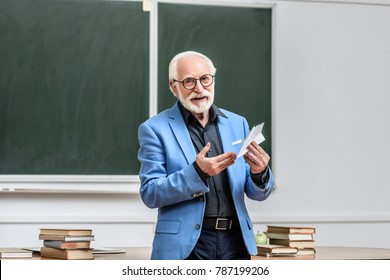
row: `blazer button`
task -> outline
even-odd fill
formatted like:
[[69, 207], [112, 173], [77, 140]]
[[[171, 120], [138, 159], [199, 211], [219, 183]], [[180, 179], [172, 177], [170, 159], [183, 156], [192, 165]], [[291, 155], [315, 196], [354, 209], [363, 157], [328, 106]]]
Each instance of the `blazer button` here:
[[196, 197], [202, 196], [203, 193], [202, 192], [199, 192], [192, 194], [192, 198], [198, 198]]
[[195, 227], [195, 229], [199, 230], [200, 229], [200, 225], [198, 224], [196, 224]]

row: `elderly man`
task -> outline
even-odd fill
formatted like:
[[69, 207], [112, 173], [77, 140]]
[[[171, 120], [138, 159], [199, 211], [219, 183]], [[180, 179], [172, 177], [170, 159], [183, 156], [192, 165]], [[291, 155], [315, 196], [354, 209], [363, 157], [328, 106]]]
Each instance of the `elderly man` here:
[[216, 70], [211, 60], [204, 55], [193, 51], [176, 54], [169, 64], [169, 85], [172, 92], [179, 100], [175, 105], [144, 122], [139, 128], [139, 147], [138, 158], [141, 164], [140, 174], [141, 186], [140, 191], [141, 197], [146, 206], [158, 209], [158, 217], [153, 244], [152, 259], [250, 259], [250, 255], [256, 255], [257, 251], [251, 221], [244, 202], [244, 195], [251, 199], [261, 201], [266, 199], [272, 191], [274, 183], [272, 172], [268, 165], [270, 157], [260, 146], [253, 142], [248, 146], [248, 152], [243, 157], [237, 158], [236, 154], [240, 148], [240, 140], [244, 140], [250, 131], [246, 118], [214, 106], [214, 79]]

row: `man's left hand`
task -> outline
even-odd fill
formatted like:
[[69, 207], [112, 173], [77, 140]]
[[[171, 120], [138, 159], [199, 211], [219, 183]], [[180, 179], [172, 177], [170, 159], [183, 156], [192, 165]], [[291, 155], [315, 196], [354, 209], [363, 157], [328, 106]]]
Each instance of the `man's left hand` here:
[[270, 158], [270, 156], [254, 141], [247, 147], [248, 151], [244, 156], [245, 161], [249, 164], [251, 171], [252, 174], [258, 174], [263, 172], [266, 168], [269, 162]]

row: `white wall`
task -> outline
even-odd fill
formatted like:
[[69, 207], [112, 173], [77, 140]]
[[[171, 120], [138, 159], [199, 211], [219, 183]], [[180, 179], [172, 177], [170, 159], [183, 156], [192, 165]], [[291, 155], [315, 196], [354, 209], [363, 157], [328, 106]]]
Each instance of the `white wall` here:
[[367, 219], [390, 219], [390, 204], [386, 202], [390, 195], [390, 190], [386, 172], [390, 166], [389, 162], [390, 150], [388, 146], [390, 135], [387, 122], [390, 117], [388, 106], [390, 102], [388, 75], [390, 71], [390, 36], [390, 6], [385, 7], [358, 5], [303, 3], [283, 3], [277, 14], [276, 41], [275, 136], [275, 150], [274, 159], [280, 190], [280, 195], [276, 195], [272, 207], [277, 207], [283, 213], [292, 196], [298, 205], [288, 212], [301, 214], [303, 209], [313, 209], [309, 215], [325, 215]]
[[[373, 5], [363, 4], [369, 1], [344, 1], [340, 4], [335, 1], [262, 1], [266, 3], [275, 3], [273, 107], [273, 166], [277, 189], [267, 201], [260, 203], [248, 201], [248, 206], [257, 230], [263, 231], [268, 223], [310, 225], [317, 227], [317, 245], [337, 246], [390, 247], [390, 242], [387, 236], [390, 231], [390, 190], [386, 172], [389, 168], [390, 136], [387, 121], [390, 117], [387, 107], [389, 103], [390, 27], [390, 1], [375, 1]], [[38, 229], [45, 226], [72, 227], [93, 227], [96, 237], [95, 246], [151, 246], [156, 211], [148, 209], [143, 205], [137, 194], [80, 194], [0, 193], [0, 246], [39, 246]], [[258, 1], [244, 1], [249, 4]]]

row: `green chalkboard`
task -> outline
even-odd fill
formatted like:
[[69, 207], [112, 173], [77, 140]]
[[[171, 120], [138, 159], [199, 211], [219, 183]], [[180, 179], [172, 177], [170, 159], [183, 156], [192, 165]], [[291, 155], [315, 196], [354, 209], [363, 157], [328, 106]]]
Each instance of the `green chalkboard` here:
[[139, 124], [148, 118], [149, 86], [149, 13], [142, 12], [142, 2], [114, 1], [0, 0], [0, 174], [138, 174], [139, 167], [136, 155], [138, 149], [137, 132]]
[[212, 59], [217, 69], [215, 91], [215, 104], [219, 107], [238, 113], [246, 117], [250, 126], [265, 122], [263, 133], [266, 139], [262, 146], [271, 155], [271, 63], [272, 33], [272, 8], [246, 8], [190, 5], [183, 5], [160, 3], [158, 7], [158, 38], [159, 62], [158, 66], [159, 94], [158, 102], [160, 111], [172, 106], [176, 99], [170, 92], [168, 86], [168, 66], [172, 57], [179, 52], [189, 50], [198, 51], [205, 54]]
[[[138, 125], [149, 117], [149, 14], [142, 11], [142, 2], [123, 1], [67, 0], [0, 0], [0, 174], [138, 174], [139, 166], [136, 156], [138, 148], [137, 133]], [[272, 10], [265, 8], [244, 8], [170, 4], [158, 3], [158, 105], [160, 111], [171, 106], [175, 101], [168, 89], [168, 62], [178, 52], [191, 49], [202, 52], [212, 58], [217, 68], [216, 83], [216, 104], [220, 107], [233, 111], [245, 116], [251, 126], [265, 121], [264, 134], [267, 140], [263, 146], [270, 154], [271, 150], [271, 37]]]

